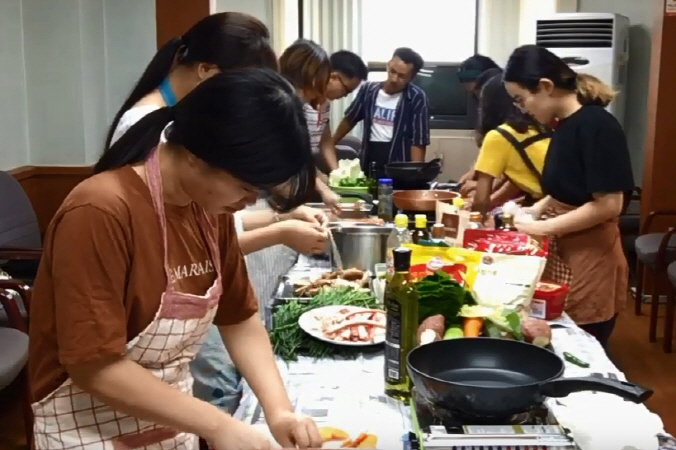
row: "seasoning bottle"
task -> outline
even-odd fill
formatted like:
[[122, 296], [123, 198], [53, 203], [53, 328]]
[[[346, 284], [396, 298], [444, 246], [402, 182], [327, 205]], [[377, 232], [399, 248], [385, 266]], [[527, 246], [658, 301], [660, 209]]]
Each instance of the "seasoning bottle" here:
[[431, 237], [432, 241], [439, 243], [445, 242], [445, 228], [443, 224], [441, 223], [436, 223], [432, 226], [431, 231]]
[[393, 180], [389, 178], [382, 178], [378, 180], [378, 217], [386, 222], [392, 222], [393, 218]]
[[510, 214], [503, 214], [501, 218], [502, 223], [500, 227], [500, 230], [505, 231], [518, 231], [514, 224], [514, 216]]
[[474, 211], [470, 213], [469, 218], [468, 229], [481, 229], [485, 228], [483, 222], [483, 216], [480, 212]]
[[465, 207], [466, 203], [464, 199], [460, 197], [454, 197], [452, 201], [452, 205], [459, 211], [463, 210]]
[[401, 247], [394, 250], [393, 255], [395, 273], [386, 286], [384, 300], [387, 319], [386, 324], [385, 353], [385, 365], [384, 369], [385, 383], [385, 394], [398, 400], [405, 401], [410, 398], [411, 384], [407, 371], [406, 362], [408, 354], [416, 345], [416, 336], [418, 325], [418, 297], [416, 289], [410, 279], [411, 249]]
[[411, 242], [411, 234], [408, 228], [409, 220], [407, 215], [403, 214], [397, 214], [394, 220], [395, 227], [389, 236], [386, 244], [387, 250], [386, 260], [387, 266], [387, 279], [390, 279], [394, 273], [394, 259], [393, 250]]
[[422, 214], [417, 214], [414, 216], [415, 224], [415, 228], [412, 234], [412, 242], [417, 244], [419, 240], [429, 240], [430, 237], [427, 228], [427, 219], [426, 215]]

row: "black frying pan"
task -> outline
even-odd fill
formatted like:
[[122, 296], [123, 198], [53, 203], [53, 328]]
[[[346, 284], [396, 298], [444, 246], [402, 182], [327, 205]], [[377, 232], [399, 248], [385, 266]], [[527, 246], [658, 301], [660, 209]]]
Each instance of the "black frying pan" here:
[[461, 338], [434, 342], [418, 347], [409, 353], [407, 364], [409, 375], [417, 392], [426, 400], [445, 409], [457, 412], [467, 417], [486, 418], [502, 418], [528, 411], [546, 397], [563, 397], [575, 392], [593, 390], [617, 395], [636, 403], [644, 402], [652, 395], [653, 391], [628, 382], [593, 377], [577, 378], [560, 378], [564, 370], [564, 363], [554, 352], [530, 344], [512, 340], [489, 338]]
[[441, 161], [439, 158], [426, 162], [401, 162], [389, 163], [385, 165], [384, 170], [386, 175], [396, 181], [409, 182], [421, 182], [425, 183], [433, 180], [438, 176], [441, 171]]

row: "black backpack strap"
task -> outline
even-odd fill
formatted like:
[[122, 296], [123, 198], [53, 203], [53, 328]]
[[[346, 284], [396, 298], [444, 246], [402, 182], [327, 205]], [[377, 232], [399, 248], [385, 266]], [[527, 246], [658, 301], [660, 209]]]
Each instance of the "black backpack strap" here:
[[526, 149], [534, 143], [551, 137], [551, 133], [540, 133], [529, 137], [521, 141], [517, 140], [516, 137], [503, 128], [499, 127], [495, 129], [515, 148], [524, 163], [537, 179], [539, 184], [542, 184], [542, 176], [541, 174], [527, 154]]

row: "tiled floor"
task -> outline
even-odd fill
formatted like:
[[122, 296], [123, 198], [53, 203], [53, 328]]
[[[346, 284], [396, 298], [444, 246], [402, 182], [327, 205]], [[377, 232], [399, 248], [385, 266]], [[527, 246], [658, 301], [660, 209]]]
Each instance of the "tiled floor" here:
[[[669, 355], [662, 352], [660, 342], [653, 344], [647, 343], [647, 316], [635, 317], [632, 310], [629, 309], [619, 317], [617, 328], [611, 341], [610, 350], [611, 357], [630, 380], [654, 388], [655, 394], [648, 404], [653, 411], [661, 416], [667, 431], [676, 434], [676, 409], [673, 405], [676, 401], [676, 384], [673, 380], [676, 373], [676, 353]], [[0, 450], [26, 450], [19, 400], [16, 388], [10, 387], [0, 393]]]

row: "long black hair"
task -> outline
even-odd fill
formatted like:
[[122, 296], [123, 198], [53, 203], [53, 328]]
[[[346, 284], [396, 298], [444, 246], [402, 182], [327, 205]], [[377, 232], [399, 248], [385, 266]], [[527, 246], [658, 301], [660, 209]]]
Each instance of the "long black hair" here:
[[104, 153], [94, 167], [96, 173], [142, 162], [147, 159], [153, 148], [157, 146], [162, 131], [172, 122], [166, 133], [167, 143], [182, 147], [212, 167], [226, 171], [237, 178], [269, 194], [271, 206], [280, 211], [287, 211], [304, 203], [309, 193], [314, 191], [316, 174], [308, 133], [301, 102], [292, 86], [280, 75], [272, 70], [250, 68], [216, 74], [202, 83], [172, 107], [164, 107], [149, 114], [135, 124]]
[[526, 133], [530, 128], [542, 132], [546, 131], [545, 127], [540, 124], [529, 115], [516, 106], [512, 98], [507, 91], [504, 85], [502, 75], [500, 74], [494, 76], [484, 84], [480, 94], [479, 105], [479, 118], [476, 129], [477, 142], [481, 145], [482, 140], [488, 132], [494, 130], [504, 123], [513, 128], [518, 133]]
[[461, 83], [470, 82], [474, 82], [483, 73], [490, 69], [500, 69], [500, 67], [489, 57], [479, 54], [475, 54], [462, 62], [459, 67], [457, 75]]
[[195, 24], [181, 37], [173, 38], [159, 49], [144, 71], [141, 77], [115, 116], [107, 134], [104, 150], [109, 148], [116, 128], [122, 115], [148, 94], [159, 87], [174, 65], [190, 65], [199, 63], [215, 64], [221, 71], [247, 67], [258, 67], [277, 68], [276, 56], [270, 44], [270, 32], [262, 22], [254, 17], [243, 13], [226, 12], [207, 16]]

